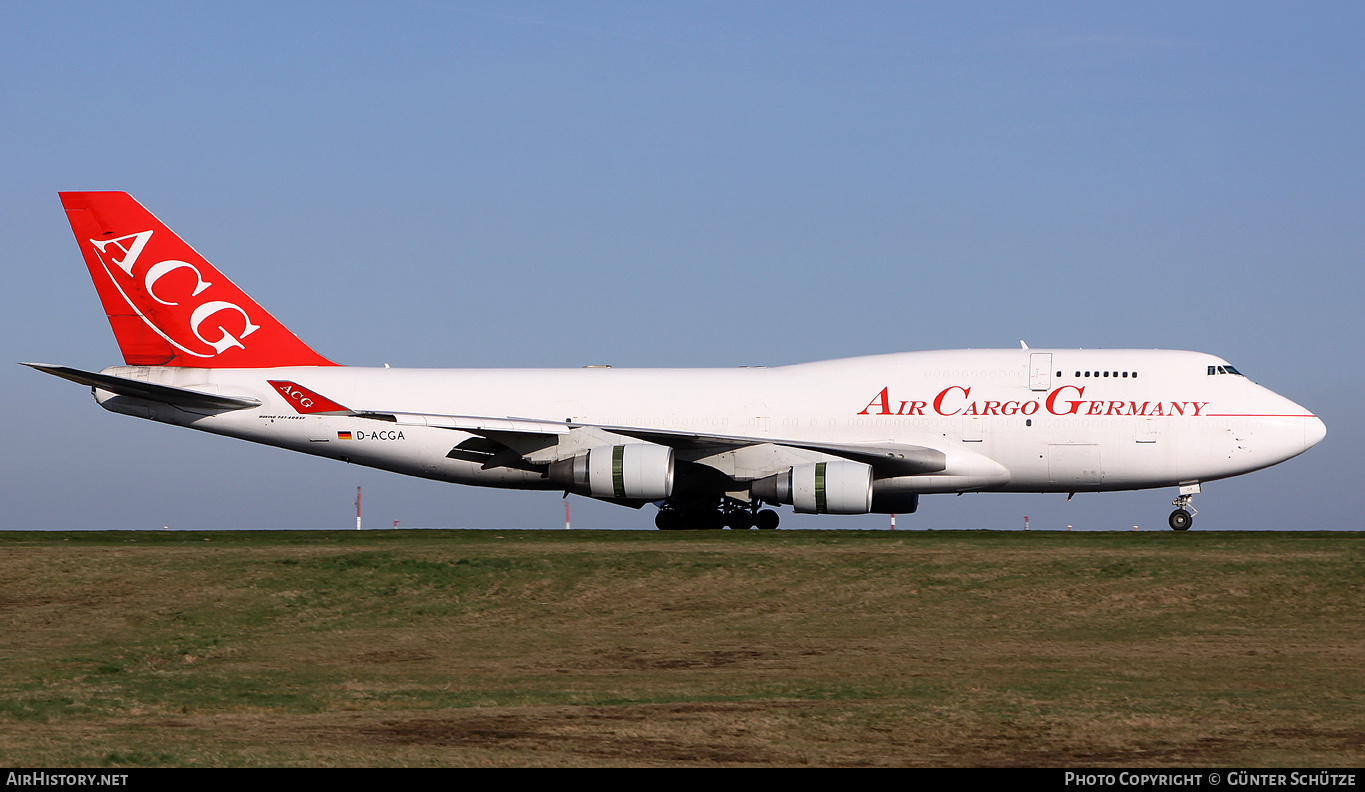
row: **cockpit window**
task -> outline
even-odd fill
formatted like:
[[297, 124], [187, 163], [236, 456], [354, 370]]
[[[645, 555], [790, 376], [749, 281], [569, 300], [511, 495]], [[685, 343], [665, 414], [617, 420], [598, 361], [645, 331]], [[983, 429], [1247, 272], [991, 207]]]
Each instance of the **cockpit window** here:
[[1230, 365], [1209, 365], [1207, 371], [1208, 375], [1218, 375], [1227, 374], [1243, 376], [1240, 372]]

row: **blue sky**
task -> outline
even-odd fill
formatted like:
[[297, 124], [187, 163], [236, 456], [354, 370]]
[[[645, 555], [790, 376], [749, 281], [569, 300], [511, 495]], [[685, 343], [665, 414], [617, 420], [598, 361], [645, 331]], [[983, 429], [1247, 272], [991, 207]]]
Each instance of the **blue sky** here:
[[[347, 527], [359, 483], [372, 525], [535, 527], [563, 524], [559, 495], [497, 492], [417, 481], [105, 413], [78, 387], [12, 364], [27, 359], [95, 369], [121, 361], [55, 194], [60, 190], [127, 189], [320, 352], [344, 363], [437, 366], [766, 366], [885, 351], [973, 347], [1161, 347], [1207, 350], [1322, 416], [1330, 431], [1322, 446], [1277, 468], [1204, 487], [1196, 528], [1362, 528], [1362, 261], [1365, 245], [1365, 7], [1358, 3], [720, 3], [416, 2], [11, 4], [0, 40], [0, 215], [4, 220], [0, 405], [9, 427], [0, 457], [0, 528], [145, 528]], [[1016, 528], [1028, 513], [1035, 527], [1162, 528], [1174, 491], [1130, 494], [930, 497], [899, 528]], [[581, 527], [648, 525], [653, 516], [574, 498]], [[886, 518], [791, 518], [784, 526], [876, 527]]]

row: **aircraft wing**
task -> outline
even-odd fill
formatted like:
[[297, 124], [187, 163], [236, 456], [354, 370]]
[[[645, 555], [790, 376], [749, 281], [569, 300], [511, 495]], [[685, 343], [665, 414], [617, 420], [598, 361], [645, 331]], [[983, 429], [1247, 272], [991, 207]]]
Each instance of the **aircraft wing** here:
[[538, 419], [369, 412], [354, 412], [354, 416], [406, 425], [428, 426], [463, 431], [497, 442], [525, 455], [558, 443], [559, 437], [577, 432], [606, 433], [671, 447], [680, 452], [705, 452], [716, 453], [764, 444], [821, 453], [869, 464], [878, 477], [901, 476], [934, 473], [946, 470], [946, 458], [943, 452], [928, 447], [890, 442], [871, 444], [837, 444], [730, 435], [710, 434], [625, 426], [551, 421]]
[[190, 408], [232, 411], [260, 406], [261, 402], [253, 398], [227, 396], [182, 388], [151, 383], [81, 370], [64, 366], [34, 363], [22, 363], [32, 368], [71, 381], [121, 395]]
[[820, 452], [868, 464], [879, 477], [912, 475], [937, 472], [946, 469], [946, 456], [940, 451], [926, 447], [888, 442], [864, 445], [816, 443], [767, 438], [674, 432], [663, 430], [601, 426], [606, 431], [672, 447], [680, 451], [696, 447], [723, 447], [738, 448], [763, 444]]

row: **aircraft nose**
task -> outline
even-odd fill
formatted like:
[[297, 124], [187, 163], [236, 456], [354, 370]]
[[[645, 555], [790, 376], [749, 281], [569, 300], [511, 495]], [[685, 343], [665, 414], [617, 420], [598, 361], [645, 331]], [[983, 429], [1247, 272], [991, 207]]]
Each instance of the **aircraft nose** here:
[[1316, 445], [1324, 439], [1326, 434], [1326, 430], [1325, 423], [1318, 418], [1312, 417], [1305, 422], [1304, 435], [1304, 449], [1306, 450]]

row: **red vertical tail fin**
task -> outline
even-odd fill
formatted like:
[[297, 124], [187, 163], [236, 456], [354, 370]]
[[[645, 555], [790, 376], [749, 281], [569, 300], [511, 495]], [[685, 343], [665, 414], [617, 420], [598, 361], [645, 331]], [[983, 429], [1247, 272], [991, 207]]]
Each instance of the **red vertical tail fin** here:
[[251, 368], [337, 365], [316, 353], [126, 192], [64, 192], [59, 195], [127, 365], [177, 366], [207, 368]]

